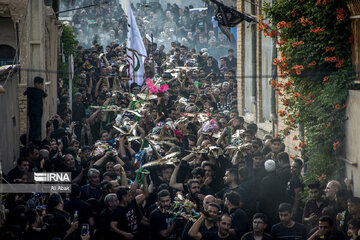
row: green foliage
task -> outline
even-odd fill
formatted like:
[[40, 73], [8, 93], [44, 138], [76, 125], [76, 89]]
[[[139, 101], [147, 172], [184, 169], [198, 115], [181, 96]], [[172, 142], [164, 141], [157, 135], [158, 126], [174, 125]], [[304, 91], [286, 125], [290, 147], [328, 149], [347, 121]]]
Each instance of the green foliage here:
[[287, 128], [281, 132], [288, 135], [290, 130], [296, 129], [299, 123], [303, 124], [305, 132], [305, 142], [301, 144], [305, 151], [305, 158], [308, 159], [306, 172], [304, 178], [306, 183], [319, 179], [338, 178], [343, 169], [343, 165], [338, 159], [342, 152], [342, 146], [344, 142], [344, 129], [346, 102], [349, 88], [351, 88], [355, 75], [351, 61], [351, 32], [349, 16], [345, 1], [327, 0], [277, 0], [271, 5], [266, 3], [263, 11], [266, 19], [271, 20], [272, 28], [261, 19], [258, 29], [263, 30], [265, 35], [277, 38], [277, 43], [282, 56], [273, 60], [282, 74], [288, 81], [284, 83], [277, 83], [273, 80], [272, 85], [287, 109], [278, 113], [286, 120]]
[[70, 26], [66, 24], [62, 24], [63, 32], [62, 31], [61, 41], [63, 49], [63, 52], [66, 58], [68, 58], [71, 54], [75, 55], [78, 42], [76, 39], [76, 37], [73, 30]]
[[[64, 84], [67, 88], [69, 85], [69, 58], [72, 54], [74, 58], [74, 62], [80, 62], [81, 60], [77, 53], [77, 46], [79, 42], [76, 40], [76, 36], [73, 30], [69, 25], [62, 23], [62, 25], [63, 31], [60, 39], [63, 52], [65, 56], [65, 62], [62, 62], [61, 58], [60, 60], [59, 58], [59, 77], [63, 79], [64, 80]], [[73, 81], [73, 93], [71, 94], [75, 94], [74, 93], [79, 90], [75, 87], [79, 77], [75, 74]]]

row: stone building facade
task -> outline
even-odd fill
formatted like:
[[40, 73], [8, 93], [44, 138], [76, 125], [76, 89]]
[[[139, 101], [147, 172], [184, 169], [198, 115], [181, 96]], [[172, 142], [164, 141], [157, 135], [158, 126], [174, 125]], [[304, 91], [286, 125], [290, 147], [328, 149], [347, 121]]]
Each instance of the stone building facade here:
[[[18, 66], [18, 73], [15, 75], [17, 84], [18, 95], [7, 95], [8, 91], [1, 97], [17, 99], [9, 99], [13, 102], [18, 102], [19, 122], [13, 130], [13, 137], [19, 140], [19, 136], [23, 133], [27, 133], [28, 124], [27, 115], [27, 102], [26, 98], [23, 94], [27, 87], [33, 86], [33, 80], [35, 76], [39, 76], [43, 77], [45, 81], [44, 88], [48, 95], [44, 100], [44, 106], [43, 123], [56, 113], [57, 103], [57, 74], [59, 39], [61, 32], [61, 25], [57, 18], [53, 7], [57, 1], [0, 0], [0, 28], [4, 34], [0, 34], [0, 63], [12, 64], [14, 59]], [[7, 156], [6, 159], [1, 159], [5, 172], [12, 167], [18, 156], [17, 150], [12, 156]], [[2, 106], [1, 112], [6, 114], [11, 111], [9, 106]], [[0, 146], [0, 152], [4, 152], [8, 150]], [[45, 135], [45, 123], [41, 133]], [[9, 51], [2, 51], [4, 49]]]

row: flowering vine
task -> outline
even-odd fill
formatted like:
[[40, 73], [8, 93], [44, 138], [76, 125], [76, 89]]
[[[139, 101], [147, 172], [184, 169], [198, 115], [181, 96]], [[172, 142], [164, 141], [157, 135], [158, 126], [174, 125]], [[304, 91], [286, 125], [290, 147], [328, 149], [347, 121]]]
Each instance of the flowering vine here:
[[270, 84], [278, 95], [280, 101], [284, 107], [277, 112], [287, 126], [280, 132], [283, 137], [292, 133], [301, 124], [304, 128], [304, 138], [299, 139], [296, 135], [291, 139], [297, 141], [301, 140], [299, 144], [295, 146], [294, 150], [304, 153], [303, 158], [307, 160], [308, 170], [305, 175], [305, 181], [313, 181], [319, 178], [330, 178], [337, 174], [342, 164], [336, 159], [342, 152], [342, 147], [344, 139], [345, 104], [349, 89], [355, 76], [351, 62], [351, 45], [353, 41], [346, 1], [326, 0], [284, 0], [275, 2], [271, 5], [264, 2], [263, 15], [259, 19], [258, 31], [263, 31], [265, 37], [275, 37], [278, 48], [278, 57], [273, 59], [273, 64], [277, 66], [280, 78], [272, 80]]

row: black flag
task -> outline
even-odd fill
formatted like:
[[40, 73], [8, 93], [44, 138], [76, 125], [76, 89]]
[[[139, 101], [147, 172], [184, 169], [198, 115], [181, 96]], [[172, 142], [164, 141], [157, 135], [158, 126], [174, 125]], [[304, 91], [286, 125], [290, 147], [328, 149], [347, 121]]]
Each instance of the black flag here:
[[215, 20], [217, 20], [219, 24], [219, 26], [222, 32], [228, 37], [229, 41], [231, 41], [230, 38], [230, 28], [235, 26], [244, 20], [248, 22], [257, 22], [256, 20], [242, 13], [241, 13], [234, 9], [227, 6], [222, 3], [217, 1], [218, 0], [209, 0], [212, 2], [216, 4], [217, 6], [217, 10], [215, 14]]

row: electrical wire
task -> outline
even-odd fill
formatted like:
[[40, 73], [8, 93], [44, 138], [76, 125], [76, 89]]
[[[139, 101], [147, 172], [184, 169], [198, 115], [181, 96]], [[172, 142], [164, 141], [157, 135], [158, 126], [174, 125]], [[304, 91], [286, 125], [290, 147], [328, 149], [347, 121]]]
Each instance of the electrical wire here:
[[[329, 71], [325, 72], [313, 72], [310, 74], [304, 74], [303, 77], [314, 77], [327, 75], [326, 76], [336, 75], [340, 74], [341, 75], [350, 75], [359, 74], [360, 76], [360, 72], [353, 71], [341, 72], [332, 72]], [[20, 71], [32, 72], [45, 73], [52, 73], [65, 74], [69, 74], [69, 71], [51, 70], [36, 69], [24, 68], [19, 68]], [[240, 75], [236, 76], [236, 79], [247, 78], [255, 78], [253, 77], [262, 78], [273, 78], [273, 75], [269, 74], [271, 75]], [[121, 77], [117, 75], [103, 74], [105, 75], [99, 75], [99, 77]], [[79, 72], [78, 72], [74, 74], [76, 75], [81, 73]]]

